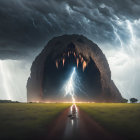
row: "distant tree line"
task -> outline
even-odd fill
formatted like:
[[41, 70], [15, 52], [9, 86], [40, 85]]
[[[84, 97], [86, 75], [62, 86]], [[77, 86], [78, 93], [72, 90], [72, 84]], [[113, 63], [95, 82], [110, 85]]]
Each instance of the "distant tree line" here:
[[20, 103], [18, 101], [6, 100], [0, 100], [0, 103]]
[[[138, 99], [134, 98], [130, 98], [130, 103], [134, 103], [138, 102]], [[128, 101], [128, 100], [124, 98], [122, 101], [123, 103], [127, 103]]]
[[130, 98], [130, 102], [133, 103], [139, 102], [138, 101], [138, 99], [134, 98]]

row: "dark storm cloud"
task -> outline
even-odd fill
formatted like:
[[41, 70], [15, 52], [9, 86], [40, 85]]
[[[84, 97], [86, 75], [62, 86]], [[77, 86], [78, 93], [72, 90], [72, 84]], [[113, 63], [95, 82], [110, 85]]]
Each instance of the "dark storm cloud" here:
[[129, 40], [128, 30], [126, 30], [126, 26], [119, 26], [117, 21], [123, 21], [128, 20], [132, 21], [138, 19], [140, 14], [140, 0], [77, 0], [43, 0], [1, 0], [0, 3], [0, 59], [14, 59], [23, 58], [24, 56], [28, 56], [34, 53], [38, 48], [42, 49], [48, 40], [54, 36], [65, 34], [70, 34], [74, 33], [78, 34], [82, 34], [88, 37], [94, 41], [98, 43], [107, 43], [105, 42], [117, 43], [120, 41], [116, 39], [116, 33], [125, 41]]

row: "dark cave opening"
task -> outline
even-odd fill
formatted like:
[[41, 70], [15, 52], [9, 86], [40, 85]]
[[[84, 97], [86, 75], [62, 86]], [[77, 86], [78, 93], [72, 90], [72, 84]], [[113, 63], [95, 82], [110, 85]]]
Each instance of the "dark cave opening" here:
[[87, 61], [83, 54], [78, 54], [75, 49], [75, 47], [72, 43], [70, 44], [69, 44], [67, 48], [62, 54], [58, 55], [55, 59], [51, 57], [53, 55], [47, 56], [51, 59], [46, 59], [44, 70], [44, 78], [42, 83], [43, 89], [43, 99], [46, 100], [50, 100], [61, 101], [70, 100], [71, 98], [72, 97], [64, 98], [64, 91], [63, 86], [67, 81], [72, 71], [72, 68], [75, 67], [77, 76], [75, 80], [74, 81], [77, 86], [75, 87], [74, 92], [75, 90], [76, 100], [79, 101], [88, 101], [93, 100], [99, 97], [101, 93], [101, 80], [100, 73], [96, 65], [92, 59], [90, 58], [91, 59]]

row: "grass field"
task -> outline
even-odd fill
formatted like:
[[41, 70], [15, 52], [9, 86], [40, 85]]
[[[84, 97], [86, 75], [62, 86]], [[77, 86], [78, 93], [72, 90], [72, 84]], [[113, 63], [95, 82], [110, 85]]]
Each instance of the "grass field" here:
[[[48, 131], [48, 127], [53, 121], [64, 109], [68, 108], [71, 104], [58, 103], [42, 104], [34, 104], [10, 103], [6, 104], [2, 103], [0, 105], [0, 140], [8, 139], [13, 140], [11, 139], [17, 140], [15, 139], [21, 140], [26, 139], [36, 139], [45, 136]], [[134, 104], [106, 103], [83, 103], [81, 104], [77, 104], [81, 110], [85, 111], [87, 113], [97, 122], [103, 126], [103, 127], [111, 132], [121, 136], [135, 140], [140, 138], [140, 104]]]
[[80, 108], [82, 110], [89, 114], [91, 117], [105, 128], [112, 132], [124, 137], [128, 139], [134, 139], [132, 140], [140, 139], [140, 104], [136, 104], [114, 103], [85, 103], [81, 104], [77, 104]]
[[0, 105], [0, 140], [7, 139], [11, 138], [10, 139], [10, 140], [15, 139], [21, 140], [24, 139], [31, 139], [43, 136], [47, 133], [47, 129], [49, 125], [64, 109], [68, 108], [71, 104], [58, 103], [42, 104], [32, 104], [14, 103], [10, 103], [6, 104], [2, 103]]

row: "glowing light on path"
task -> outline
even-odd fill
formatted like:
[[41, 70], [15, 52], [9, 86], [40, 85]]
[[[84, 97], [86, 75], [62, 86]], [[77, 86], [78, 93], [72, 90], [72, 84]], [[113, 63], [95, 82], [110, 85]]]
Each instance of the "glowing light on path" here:
[[72, 102], [75, 103], [75, 99], [74, 86], [74, 79], [76, 75], [76, 72], [75, 67], [74, 67], [69, 79], [68, 80], [68, 81], [65, 86], [65, 96], [70, 95], [72, 99]]

